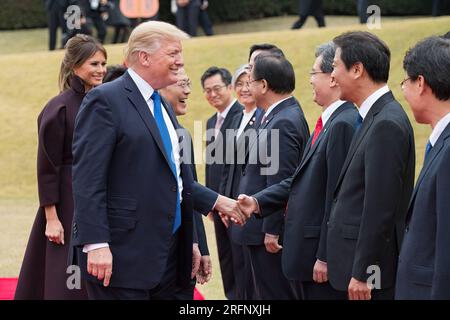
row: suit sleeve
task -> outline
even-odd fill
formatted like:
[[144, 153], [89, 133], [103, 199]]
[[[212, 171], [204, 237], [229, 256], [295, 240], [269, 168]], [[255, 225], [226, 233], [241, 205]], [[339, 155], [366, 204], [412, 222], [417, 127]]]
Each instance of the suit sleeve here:
[[445, 164], [437, 175], [436, 206], [437, 211], [436, 238], [434, 273], [432, 284], [431, 297], [432, 300], [446, 300], [450, 299], [450, 257], [449, 253], [450, 235], [449, 231], [450, 225], [450, 168], [448, 164], [450, 163], [450, 150], [447, 149], [443, 163]]
[[208, 188], [202, 185], [197, 182], [194, 182], [193, 188], [194, 210], [206, 216], [213, 208], [218, 198], [219, 194]]
[[199, 250], [200, 250], [202, 256], [206, 256], [210, 255], [209, 252], [208, 246], [205, 229], [203, 221], [202, 216], [199, 212], [194, 212], [194, 223], [196, 226], [197, 233], [198, 237]]
[[327, 177], [327, 184], [325, 198], [325, 210], [322, 224], [318, 249], [316, 256], [316, 258], [324, 262], [326, 262], [327, 225], [329, 219], [333, 197], [333, 195], [341, 170], [344, 163], [355, 131], [354, 126], [346, 122], [339, 122], [334, 125], [328, 133], [329, 137], [326, 149]]
[[[300, 127], [290, 119], [278, 122], [272, 129], [279, 129], [279, 140], [277, 141], [279, 150], [277, 159], [272, 160], [278, 160], [278, 170], [273, 174], [268, 174], [266, 185], [269, 186], [280, 183], [283, 180], [292, 176], [300, 162], [306, 142], [308, 137], [302, 137]], [[264, 218], [262, 230], [263, 232], [275, 235], [279, 235], [282, 233], [284, 220], [284, 214], [285, 210], [284, 208], [273, 213], [270, 217]], [[269, 135], [268, 146], [268, 153], [273, 156], [276, 151], [275, 147], [271, 142], [272, 138]], [[271, 165], [273, 166], [277, 164], [272, 161]]]
[[59, 191], [60, 187], [60, 170], [63, 159], [63, 153], [65, 134], [65, 124], [66, 108], [63, 106], [55, 107], [49, 104], [44, 110], [39, 120], [38, 139], [37, 175], [40, 207], [57, 204], [60, 197]]
[[113, 113], [105, 98], [100, 91], [94, 89], [84, 99], [76, 119], [73, 143], [73, 184], [74, 208], [73, 245], [78, 246], [86, 244], [111, 242], [107, 215], [107, 188], [108, 170], [115, 147], [117, 136], [118, 121], [114, 119]]
[[277, 184], [271, 186], [253, 195], [253, 197], [257, 200], [259, 205], [260, 213], [262, 217], [266, 217], [278, 211], [283, 210], [286, 206], [289, 198], [290, 188], [292, 183], [293, 177], [290, 177]]
[[352, 277], [360, 281], [367, 281], [368, 276], [367, 267], [371, 265], [379, 265], [384, 253], [384, 249], [390, 240], [389, 235], [395, 227], [396, 214], [400, 201], [400, 196], [404, 187], [404, 174], [408, 161], [408, 152], [409, 148], [408, 135], [393, 121], [384, 120], [374, 125], [373, 131], [367, 143], [367, 147], [364, 157], [365, 166], [364, 171], [365, 190], [363, 211], [361, 220], [358, 240], [356, 245], [355, 256], [353, 264]]

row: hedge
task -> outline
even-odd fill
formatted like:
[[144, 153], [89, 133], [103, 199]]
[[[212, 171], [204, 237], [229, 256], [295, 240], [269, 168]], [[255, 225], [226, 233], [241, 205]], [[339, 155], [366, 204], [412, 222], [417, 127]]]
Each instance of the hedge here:
[[[214, 22], [231, 21], [237, 21], [289, 14], [297, 14], [298, 0], [210, 0], [210, 4], [209, 13]], [[45, 27], [47, 24], [47, 19], [43, 0], [2, 0], [2, 4], [0, 12], [0, 29], [14, 29], [37, 28]], [[371, 4], [376, 4], [380, 6], [383, 15], [429, 15], [431, 12], [431, 1], [415, 0], [374, 0], [368, 2]], [[356, 15], [356, 0], [324, 0], [324, 9], [326, 14], [345, 15]], [[174, 18], [170, 11], [170, 0], [160, 0], [160, 19], [166, 21], [174, 22]], [[450, 0], [442, 0], [443, 13], [450, 14]]]

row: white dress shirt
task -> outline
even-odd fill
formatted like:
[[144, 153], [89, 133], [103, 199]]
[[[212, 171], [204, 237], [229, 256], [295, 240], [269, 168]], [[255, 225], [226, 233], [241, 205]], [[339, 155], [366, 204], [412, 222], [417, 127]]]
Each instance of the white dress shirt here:
[[324, 127], [326, 123], [330, 118], [333, 113], [343, 104], [345, 103], [345, 101], [339, 100], [338, 100], [334, 102], [328, 107], [324, 110], [321, 116], [322, 117], [322, 121], [323, 127]]
[[[161, 106], [163, 117], [169, 133], [172, 145], [172, 159], [175, 163], [178, 186], [180, 201], [182, 201], [182, 197], [183, 183], [181, 176], [180, 157], [180, 149], [178, 136], [175, 128], [167, 112], [161, 101]], [[153, 101], [151, 97], [154, 91], [154, 89], [131, 68], [129, 68], [128, 72], [148, 106], [153, 116], [154, 112], [154, 105]], [[88, 252], [97, 249], [110, 246], [107, 243], [100, 243], [96, 244], [88, 244], [83, 247], [83, 252]]]
[[382, 96], [390, 91], [390, 90], [386, 84], [385, 86], [384, 86], [373, 93], [362, 103], [359, 109], [359, 113], [364, 120], [366, 116], [375, 102]]
[[450, 122], [450, 113], [449, 113], [440, 119], [434, 128], [430, 136], [429, 140], [432, 146], [434, 147], [434, 146], [442, 133]]
[[254, 115], [256, 111], [257, 108], [255, 107], [254, 109], [249, 112], [246, 112], [244, 108], [243, 113], [243, 114], [240, 125], [239, 127], [236, 135], [237, 139], [238, 139], [244, 130], [247, 125]]

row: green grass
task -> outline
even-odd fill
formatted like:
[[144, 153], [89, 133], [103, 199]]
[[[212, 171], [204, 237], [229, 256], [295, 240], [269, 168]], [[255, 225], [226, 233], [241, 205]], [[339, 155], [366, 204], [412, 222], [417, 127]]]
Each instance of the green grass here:
[[[46, 52], [46, 33], [40, 30], [14, 32], [15, 37], [11, 36], [11, 32], [0, 33], [0, 116], [0, 271], [0, 277], [17, 276], [30, 230], [37, 208], [36, 169], [37, 127], [36, 120], [39, 113], [47, 101], [57, 93], [57, 79], [59, 66], [63, 55], [62, 51]], [[330, 26], [337, 22], [333, 28], [317, 29], [313, 20], [309, 20], [310, 28], [297, 31], [287, 30], [295, 17], [285, 17], [278, 20], [273, 18], [262, 21], [243, 23], [244, 28], [260, 31], [255, 25], [278, 31], [223, 35], [210, 38], [202, 37], [186, 41], [184, 45], [185, 68], [193, 81], [193, 91], [190, 98], [189, 113], [180, 120], [191, 131], [195, 120], [205, 121], [214, 111], [207, 103], [203, 96], [199, 80], [204, 70], [212, 65], [223, 66], [233, 71], [241, 64], [246, 62], [249, 46], [254, 43], [271, 42], [281, 47], [294, 66], [297, 78], [297, 87], [294, 93], [301, 103], [311, 129], [320, 113], [320, 108], [313, 103], [308, 73], [314, 60], [314, 49], [318, 45], [345, 31], [365, 28], [357, 24], [348, 25], [357, 18], [347, 16], [347, 25], [342, 22], [329, 20]], [[426, 18], [383, 21], [382, 29], [374, 31], [390, 46], [392, 53], [391, 74], [389, 85], [398, 99], [406, 109], [414, 125], [417, 150], [417, 175], [421, 167], [425, 144], [431, 131], [429, 127], [415, 124], [410, 111], [401, 93], [399, 83], [404, 77], [402, 62], [405, 51], [420, 39], [433, 34], [442, 34], [447, 31], [450, 24], [450, 18], [443, 17], [436, 19]], [[224, 297], [221, 286], [219, 268], [212, 224], [209, 220], [205, 220], [213, 262], [214, 274], [210, 283], [199, 289], [211, 299], [220, 299]], [[109, 56], [108, 63], [114, 64], [122, 62], [123, 45], [106, 45]], [[198, 166], [201, 181], [203, 181], [203, 166]]]

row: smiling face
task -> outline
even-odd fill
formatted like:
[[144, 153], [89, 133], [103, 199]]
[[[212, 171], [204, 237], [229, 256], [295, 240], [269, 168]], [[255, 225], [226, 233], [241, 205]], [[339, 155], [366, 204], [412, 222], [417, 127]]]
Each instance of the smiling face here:
[[102, 51], [97, 51], [94, 55], [89, 58], [80, 66], [73, 69], [73, 73], [83, 80], [85, 86], [85, 90], [88, 91], [94, 87], [102, 84], [103, 79], [106, 73], [106, 59]]
[[341, 92], [341, 97], [340, 95], [341, 100], [354, 101], [352, 94], [355, 87], [354, 78], [351, 76], [352, 72], [351, 67], [348, 71], [345, 65], [341, 58], [341, 48], [338, 47], [336, 50], [335, 57], [333, 61], [333, 71], [331, 75], [335, 80], [340, 88]]
[[144, 53], [148, 56], [144, 58], [146, 64], [148, 64], [148, 77], [151, 81], [152, 87], [157, 90], [176, 83], [179, 79], [179, 71], [184, 65], [182, 54], [182, 48], [181, 41], [177, 40], [161, 39], [160, 42], [160, 47], [153, 53]]
[[191, 82], [184, 69], [180, 69], [178, 82], [163, 89], [161, 91], [162, 96], [170, 103], [173, 109], [177, 116], [184, 115], [187, 113], [187, 99], [191, 92]]
[[220, 74], [216, 74], [212, 76], [205, 79], [204, 84], [204, 91], [206, 98], [210, 105], [216, 108], [220, 112], [224, 111], [228, 106], [231, 102], [232, 98], [232, 85], [226, 85], [223, 80]]
[[310, 82], [312, 86], [313, 92], [313, 100], [319, 105], [323, 107], [329, 105], [330, 101], [331, 91], [330, 93], [331, 77], [329, 73], [325, 73], [321, 70], [321, 66], [323, 58], [324, 57], [320, 56], [316, 58], [316, 59], [311, 71]]
[[249, 74], [247, 73], [243, 73], [237, 80], [235, 84], [235, 90], [237, 97], [238, 101], [243, 105], [247, 107], [253, 107], [257, 104], [255, 100], [251, 94], [249, 89], [247, 85], [247, 83], [249, 80]]

